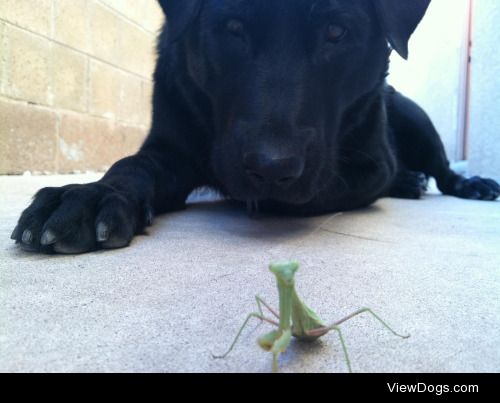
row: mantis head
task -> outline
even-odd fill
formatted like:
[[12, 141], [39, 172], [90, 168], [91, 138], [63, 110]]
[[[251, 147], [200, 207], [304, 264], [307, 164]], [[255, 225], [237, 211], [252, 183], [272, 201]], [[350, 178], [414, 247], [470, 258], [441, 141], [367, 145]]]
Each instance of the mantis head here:
[[294, 287], [294, 276], [299, 267], [299, 263], [290, 261], [288, 262], [283, 262], [271, 263], [269, 268], [272, 273], [274, 273], [277, 279], [278, 283], [288, 287]]

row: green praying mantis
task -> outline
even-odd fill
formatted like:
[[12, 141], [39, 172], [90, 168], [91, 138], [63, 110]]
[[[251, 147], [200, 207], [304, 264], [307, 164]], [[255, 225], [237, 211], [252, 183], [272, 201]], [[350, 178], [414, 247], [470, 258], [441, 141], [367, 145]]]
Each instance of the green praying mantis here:
[[[250, 313], [239, 330], [227, 352], [220, 356], [213, 355], [213, 358], [225, 358], [233, 349], [248, 322], [253, 318], [269, 323], [277, 328], [259, 338], [258, 343], [262, 349], [272, 353], [273, 357], [272, 372], [278, 372], [278, 359], [280, 354], [285, 352], [292, 340], [292, 336], [303, 341], [314, 341], [332, 331], [337, 332], [343, 351], [349, 372], [353, 372], [344, 338], [339, 326], [345, 322], [363, 313], [369, 313], [388, 330], [396, 336], [407, 339], [410, 335], [401, 335], [397, 333], [369, 308], [363, 308], [330, 325], [325, 324], [314, 311], [309, 308], [299, 297], [295, 289], [295, 274], [299, 267], [297, 262], [290, 261], [270, 264], [270, 271], [276, 276], [279, 295], [279, 314], [274, 310], [260, 297], [256, 296], [258, 312]], [[264, 315], [262, 306], [268, 309], [275, 319], [268, 318]]]

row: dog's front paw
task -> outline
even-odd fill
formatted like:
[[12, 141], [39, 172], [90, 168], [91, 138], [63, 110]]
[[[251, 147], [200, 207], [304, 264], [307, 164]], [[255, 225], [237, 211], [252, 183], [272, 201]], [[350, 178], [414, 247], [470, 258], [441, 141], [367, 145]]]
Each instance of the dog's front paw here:
[[428, 182], [428, 178], [425, 174], [420, 172], [406, 171], [401, 171], [397, 176], [390, 191], [390, 197], [406, 199], [418, 199], [422, 197], [427, 190]]
[[456, 183], [454, 187], [455, 195], [458, 197], [466, 199], [491, 201], [496, 200], [500, 195], [500, 185], [496, 181], [476, 176], [470, 179], [460, 178]]
[[36, 252], [72, 254], [87, 252], [101, 248], [120, 248], [128, 245], [135, 234], [145, 226], [151, 223], [152, 217], [152, 211], [133, 200], [124, 193], [116, 190], [109, 186], [98, 183], [82, 185], [71, 185], [55, 188], [43, 188], [36, 194], [32, 203], [22, 214], [11, 236], [24, 250]]

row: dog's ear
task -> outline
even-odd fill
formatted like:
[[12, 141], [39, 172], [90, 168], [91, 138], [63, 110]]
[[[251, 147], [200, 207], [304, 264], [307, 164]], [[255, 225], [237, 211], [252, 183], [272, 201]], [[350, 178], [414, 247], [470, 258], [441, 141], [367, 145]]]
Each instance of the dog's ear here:
[[390, 44], [404, 59], [408, 59], [408, 43], [411, 36], [424, 16], [431, 0], [373, 0], [376, 9], [383, 28]]
[[159, 3], [167, 18], [167, 22], [168, 36], [170, 41], [176, 41], [185, 31], [197, 15], [201, 6], [202, 0], [158, 0]]

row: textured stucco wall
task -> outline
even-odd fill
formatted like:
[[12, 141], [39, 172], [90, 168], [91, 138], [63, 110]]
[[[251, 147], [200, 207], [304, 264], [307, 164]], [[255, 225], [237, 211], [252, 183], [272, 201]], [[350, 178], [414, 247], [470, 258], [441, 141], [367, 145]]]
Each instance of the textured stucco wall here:
[[441, 135], [451, 161], [461, 160], [462, 156], [461, 136], [463, 132], [462, 122], [463, 108], [461, 101], [461, 88], [466, 57], [466, 42], [465, 29], [467, 25], [468, 0], [432, 0], [431, 4], [425, 17], [412, 38], [410, 44], [410, 56], [408, 61], [404, 61], [395, 52], [392, 58], [389, 80], [400, 91], [416, 101], [427, 111]]
[[474, 0], [474, 32], [472, 62], [472, 80], [470, 106], [469, 155], [469, 171], [473, 174], [490, 176], [500, 180], [500, 31], [499, 27], [500, 15], [500, 0]]

